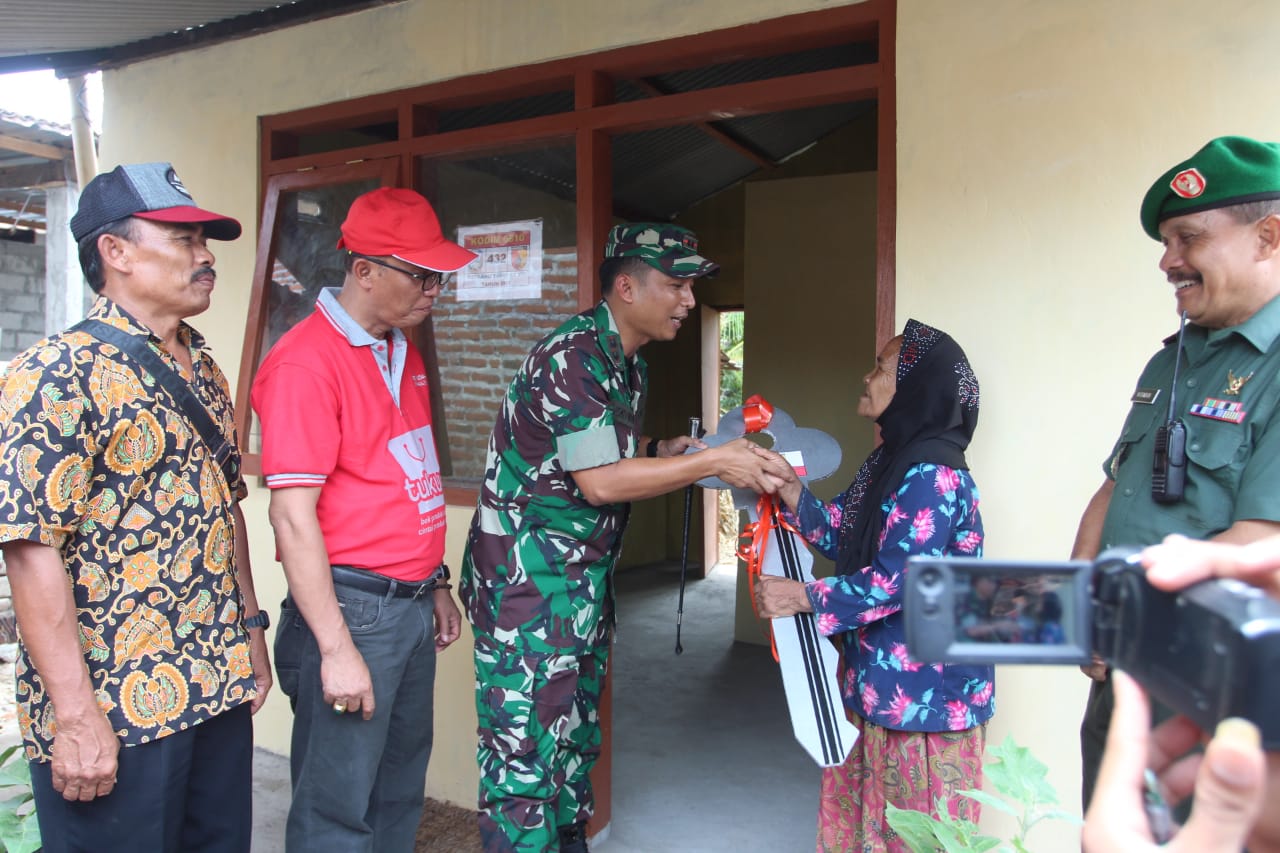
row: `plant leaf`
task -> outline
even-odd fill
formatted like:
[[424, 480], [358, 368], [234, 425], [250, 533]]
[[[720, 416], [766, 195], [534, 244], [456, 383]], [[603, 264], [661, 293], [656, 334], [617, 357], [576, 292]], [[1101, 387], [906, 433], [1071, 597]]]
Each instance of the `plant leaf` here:
[[1021, 812], [1011, 804], [1003, 799], [985, 791], [977, 790], [958, 791], [959, 795], [976, 801], [984, 805], [989, 806], [1015, 817], [1021, 817]]
[[[30, 767], [24, 759], [8, 763], [0, 763], [0, 788], [14, 786], [21, 786], [29, 789], [31, 785]], [[0, 762], [4, 762], [1, 757]]]
[[999, 792], [1007, 798], [1031, 806], [1041, 803], [1057, 803], [1056, 793], [1047, 782], [1048, 767], [1034, 757], [1028, 748], [1018, 746], [1010, 735], [999, 745], [989, 750], [993, 760], [988, 761], [985, 768], [986, 775]]
[[937, 822], [929, 815], [917, 811], [900, 809], [890, 803], [886, 803], [886, 819], [890, 826], [901, 838], [914, 853], [934, 853], [940, 843], [935, 830]]
[[1077, 826], [1082, 826], [1084, 822], [1082, 818], [1077, 814], [1058, 809], [1054, 809], [1041, 812], [1037, 815], [1037, 819], [1062, 820]]
[[[34, 812], [15, 819], [14, 825], [5, 825], [7, 821], [0, 824], [0, 843], [3, 843], [7, 853], [32, 853], [41, 849], [42, 845], [38, 822]], [[9, 812], [5, 816], [14, 817]]]

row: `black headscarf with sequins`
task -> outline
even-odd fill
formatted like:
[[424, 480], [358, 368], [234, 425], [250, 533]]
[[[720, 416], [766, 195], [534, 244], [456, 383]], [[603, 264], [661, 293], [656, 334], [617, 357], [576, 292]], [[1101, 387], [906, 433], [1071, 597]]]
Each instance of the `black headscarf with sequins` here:
[[852, 575], [873, 562], [883, 524], [881, 507], [890, 494], [897, 490], [910, 467], [920, 463], [940, 464], [955, 469], [968, 469], [965, 453], [976, 427], [979, 408], [979, 384], [963, 350], [948, 334], [914, 320], [907, 321], [898, 358], [895, 394], [878, 420], [883, 443], [869, 455], [860, 468], [843, 507], [837, 561], [838, 574]]

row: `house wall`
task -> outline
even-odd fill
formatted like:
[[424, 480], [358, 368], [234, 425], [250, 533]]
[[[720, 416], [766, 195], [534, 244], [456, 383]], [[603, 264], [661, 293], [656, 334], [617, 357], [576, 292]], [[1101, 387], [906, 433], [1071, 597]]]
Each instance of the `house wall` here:
[[28, 347], [45, 337], [44, 287], [45, 283], [45, 248], [43, 243], [29, 244], [0, 240], [0, 368]]
[[[1114, 439], [1140, 366], [1175, 324], [1169, 289], [1155, 268], [1159, 249], [1138, 229], [1137, 206], [1151, 179], [1214, 136], [1230, 132], [1280, 139], [1280, 104], [1269, 89], [1280, 25], [1269, 0], [1221, 0], [1207, 16], [1203, 3], [1183, 0], [1045, 2], [1041, 0], [901, 0], [897, 19], [897, 327], [913, 316], [947, 329], [966, 347], [983, 385], [984, 409], [971, 459], [982, 493], [991, 556], [1065, 557], [1082, 507], [1103, 476], [1098, 464]], [[257, 222], [257, 116], [497, 68], [838, 5], [810, 0], [628, 0], [476, 0], [430, 3], [418, 0], [130, 66], [107, 74], [102, 163], [169, 158], [203, 205]], [[1075, 737], [1086, 685], [1075, 669], [1002, 670], [991, 739], [1012, 733], [1048, 763], [1066, 809], [1078, 807]], [[456, 648], [442, 659], [430, 792], [462, 803], [472, 800], [469, 650]], [[228, 374], [235, 377], [253, 263], [254, 239], [219, 247], [221, 277], [214, 308], [200, 320]], [[272, 557], [263, 490], [254, 488], [246, 508], [264, 601], [276, 601], [284, 588]], [[259, 716], [259, 743], [284, 751], [288, 705], [276, 697]], [[457, 562], [470, 507], [450, 509], [449, 558]], [[1037, 850], [1073, 849], [1071, 833], [1048, 831], [1032, 845]]]
[[[960, 4], [942, 0], [905, 0], [899, 3], [897, 59], [898, 135], [897, 326], [912, 316], [941, 326], [962, 342], [982, 383], [982, 415], [969, 458], [981, 490], [989, 557], [1059, 559], [1068, 556], [1083, 505], [1103, 481], [1102, 463], [1118, 433], [1141, 367], [1177, 325], [1171, 289], [1157, 267], [1161, 248], [1139, 229], [1138, 204], [1153, 180], [1211, 138], [1228, 133], [1280, 140], [1280, 105], [1270, 87], [1280, 20], [1268, 0], [1226, 0], [1212, 9], [1192, 0], [1081, 1], [989, 0]], [[1074, 668], [1004, 667], [997, 674], [998, 711], [987, 736], [994, 743], [1011, 733], [1045, 760], [1066, 808], [1078, 808], [1078, 726], [1088, 684]], [[1069, 848], [1070, 834], [1048, 829], [1033, 832], [1031, 849]]]

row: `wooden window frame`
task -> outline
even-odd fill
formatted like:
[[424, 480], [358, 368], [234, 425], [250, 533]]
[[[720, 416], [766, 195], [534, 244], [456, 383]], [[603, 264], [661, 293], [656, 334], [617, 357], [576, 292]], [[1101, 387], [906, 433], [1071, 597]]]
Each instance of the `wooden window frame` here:
[[[268, 242], [276, 219], [278, 192], [315, 184], [308, 172], [347, 169], [367, 178], [374, 163], [384, 182], [412, 186], [418, 157], [478, 157], [523, 146], [574, 143], [577, 168], [577, 257], [599, 258], [612, 217], [611, 137], [616, 134], [854, 101], [877, 102], [876, 349], [893, 336], [895, 304], [896, 178], [896, 0], [869, 0], [861, 3], [646, 44], [490, 72], [260, 118], [260, 191], [263, 202], [257, 257], [237, 391], [237, 422], [247, 475], [261, 474], [260, 457], [248, 453], [250, 386], [260, 358], [272, 250]], [[614, 79], [632, 80], [720, 63], [872, 40], [877, 46], [877, 62], [615, 103], [610, 100]], [[450, 132], [435, 132], [437, 112], [522, 97], [573, 90], [574, 106], [571, 111]], [[395, 123], [397, 139], [317, 153], [298, 154], [301, 135]], [[578, 307], [585, 310], [600, 298], [592, 263], [578, 264]], [[420, 340], [435, 389], [439, 387], [438, 369], [428, 327]], [[446, 487], [448, 504], [475, 504], [473, 488]]]

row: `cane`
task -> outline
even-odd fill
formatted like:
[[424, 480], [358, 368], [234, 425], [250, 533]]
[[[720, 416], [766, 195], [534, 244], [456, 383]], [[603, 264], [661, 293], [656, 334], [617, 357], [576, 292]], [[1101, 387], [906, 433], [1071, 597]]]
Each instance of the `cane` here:
[[[683, 542], [682, 549], [682, 562], [679, 586], [675, 654], [680, 655], [683, 651], [681, 640], [684, 592], [688, 566], [688, 555], [691, 526], [692, 507], [694, 484], [690, 483], [685, 489]], [[699, 438], [701, 431], [701, 418], [692, 416], [689, 420], [690, 427], [689, 434], [695, 438]]]

